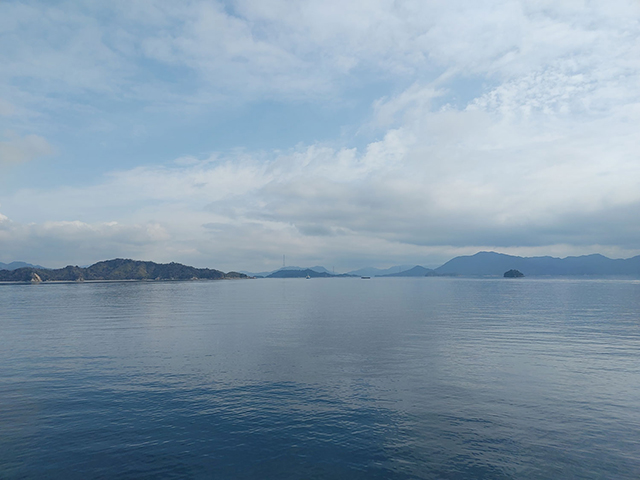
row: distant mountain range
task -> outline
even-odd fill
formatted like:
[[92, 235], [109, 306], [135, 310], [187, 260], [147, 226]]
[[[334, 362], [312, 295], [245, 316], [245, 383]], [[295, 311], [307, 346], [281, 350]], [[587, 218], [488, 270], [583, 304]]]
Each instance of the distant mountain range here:
[[165, 264], [119, 259], [100, 262], [85, 268], [70, 265], [61, 269], [48, 269], [38, 266], [33, 266], [24, 262], [0, 263], [0, 281], [15, 281], [19, 282], [42, 281], [115, 280], [175, 280], [245, 278], [253, 276], [269, 278], [342, 277], [356, 276], [399, 277], [450, 276], [454, 275], [469, 276], [503, 276], [508, 270], [517, 270], [527, 276], [640, 276], [640, 256], [627, 259], [611, 259], [599, 254], [561, 258], [547, 256], [537, 257], [522, 257], [490, 252], [480, 252], [474, 255], [457, 257], [434, 269], [426, 268], [422, 266], [399, 266], [383, 269], [368, 267], [343, 274], [335, 275], [323, 266], [317, 266], [306, 268], [291, 266], [268, 272], [255, 273], [247, 272], [232, 272], [226, 273], [211, 269], [201, 269], [176, 263]]
[[[295, 271], [312, 270], [317, 273], [326, 273], [330, 275], [334, 275], [329, 270], [322, 266], [306, 267], [291, 266], [287, 266], [276, 270], [260, 272], [251, 272], [242, 270], [238, 272], [254, 277], [268, 277], [273, 274], [278, 272], [285, 271]], [[283, 276], [273, 277], [276, 278], [288, 278]]]
[[306, 269], [296, 270], [292, 269], [288, 270], [286, 269], [282, 269], [269, 274], [264, 278], [306, 278], [307, 276], [311, 278], [343, 277], [350, 277], [353, 275], [345, 274], [341, 274], [335, 275], [326, 271], [318, 271], [314, 269]]
[[640, 256], [633, 257], [628, 259], [611, 259], [599, 254], [561, 258], [547, 256], [539, 257], [524, 257], [502, 254], [494, 252], [480, 252], [474, 255], [456, 257], [437, 268], [431, 269], [422, 266], [406, 267], [399, 271], [398, 267], [382, 270], [370, 267], [350, 272], [350, 274], [367, 276], [386, 277], [450, 276], [454, 275], [467, 276], [496, 276], [503, 277], [504, 273], [510, 270], [518, 270], [526, 276], [640, 276]]
[[334, 274], [333, 272], [322, 266], [305, 267], [293, 266], [283, 267], [276, 270], [260, 272], [252, 272], [243, 270], [239, 271], [249, 276], [276, 278], [292, 278], [307, 275], [295, 274], [283, 274], [277, 273], [283, 271], [293, 271], [291, 270], [303, 271], [308, 269], [316, 272], [329, 274], [329, 276], [342, 276], [346, 275], [351, 276], [381, 276], [393, 273], [399, 273], [411, 269], [414, 265], [401, 265], [385, 269], [381, 269], [372, 267], [368, 267], [357, 270], [347, 272], [346, 274]]
[[400, 266], [395, 266], [385, 269], [381, 269], [372, 267], [368, 267], [348, 272], [347, 273], [352, 275], [359, 276], [368, 276], [372, 277], [377, 276], [382, 276], [394, 273], [399, 273], [411, 269], [414, 265], [398, 265]]
[[0, 262], [0, 270], [15, 270], [21, 268], [30, 268], [44, 269], [46, 268], [38, 265], [34, 265], [27, 263], [19, 261], [15, 261], [8, 264], [7, 264]]
[[474, 255], [456, 257], [434, 270], [437, 274], [480, 276], [501, 276], [508, 270], [515, 269], [528, 276], [613, 275], [625, 275], [640, 276], [640, 256], [627, 259], [611, 259], [599, 254], [558, 258], [548, 256], [538, 257], [524, 257], [514, 256], [492, 252], [480, 252]]
[[59, 269], [47, 269], [28, 267], [19, 268], [14, 270], [0, 270], [0, 281], [19, 282], [64, 281], [107, 280], [182, 280], [205, 279], [227, 279], [248, 278], [247, 275], [235, 272], [226, 273], [212, 269], [201, 269], [176, 263], [162, 264], [124, 259], [115, 259], [96, 263], [86, 268], [71, 266]]
[[432, 269], [427, 268], [418, 265], [414, 267], [404, 271], [383, 275], [375, 275], [381, 277], [412, 277], [435, 276], [440, 275]]

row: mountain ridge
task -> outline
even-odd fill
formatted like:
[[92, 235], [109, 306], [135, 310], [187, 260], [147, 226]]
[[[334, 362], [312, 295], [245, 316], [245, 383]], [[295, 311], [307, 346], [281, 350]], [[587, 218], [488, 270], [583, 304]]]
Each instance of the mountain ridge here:
[[378, 277], [412, 277], [435, 276], [439, 275], [432, 269], [427, 268], [419, 265], [417, 265], [412, 268], [400, 272], [383, 275], [375, 275]]
[[[12, 269], [0, 269], [0, 282], [54, 281], [131, 280], [174, 280], [247, 278], [255, 276], [263, 276], [267, 278], [342, 277], [357, 276], [398, 277], [445, 276], [459, 275], [464, 276], [491, 276], [502, 277], [506, 271], [517, 270], [528, 276], [640, 276], [640, 255], [626, 259], [611, 259], [599, 253], [561, 258], [549, 256], [523, 257], [505, 254], [492, 251], [482, 251], [472, 255], [456, 257], [433, 269], [417, 265], [398, 271], [402, 267], [392, 267], [385, 270], [369, 267], [342, 274], [335, 275], [325, 268], [320, 266], [305, 268], [293, 266], [283, 268], [260, 275], [247, 272], [224, 272], [214, 269], [198, 268], [175, 263], [162, 264], [121, 258], [99, 262], [88, 267], [68, 266], [58, 269], [50, 269], [21, 262], [0, 263], [0, 267], [12, 267]], [[378, 272], [390, 272], [384, 274]]]
[[302, 270], [287, 270], [281, 269], [272, 273], [264, 278], [303, 278], [307, 277], [314, 278], [328, 278], [347, 277], [351, 277], [354, 275], [344, 274], [333, 274], [326, 272], [319, 272], [310, 268]]
[[381, 269], [373, 267], [366, 267], [351, 271], [347, 272], [348, 274], [358, 276], [372, 276], [370, 277], [387, 275], [388, 274], [401, 272], [410, 269], [414, 265], [397, 265], [385, 269]]
[[329, 270], [322, 266], [317, 265], [312, 267], [286, 266], [275, 270], [259, 272], [252, 272], [244, 270], [240, 270], [239, 273], [245, 274], [249, 276], [258, 277], [267, 277], [277, 272], [284, 271], [300, 271], [309, 269], [314, 271], [318, 273], [325, 273], [333, 275]]
[[21, 268], [27, 268], [46, 269], [46, 267], [31, 264], [21, 261], [13, 261], [7, 264], [0, 261], [0, 270], [15, 270]]
[[185, 280], [208, 279], [228, 279], [249, 278], [248, 276], [237, 272], [230, 272], [226, 273], [213, 269], [192, 267], [173, 262], [168, 264], [161, 264], [153, 262], [118, 258], [99, 262], [85, 268], [71, 265], [58, 269], [41, 269], [29, 267], [19, 268], [15, 270], [0, 270], [0, 281], [9, 282], [72, 281], [146, 280]]
[[640, 255], [626, 259], [612, 259], [600, 254], [594, 254], [561, 258], [548, 256], [532, 257], [522, 257], [493, 252], [482, 251], [470, 256], [460, 256], [454, 258], [434, 270], [437, 274], [483, 276], [502, 276], [504, 272], [513, 269], [519, 270], [527, 276], [548, 276], [629, 275], [640, 275]]

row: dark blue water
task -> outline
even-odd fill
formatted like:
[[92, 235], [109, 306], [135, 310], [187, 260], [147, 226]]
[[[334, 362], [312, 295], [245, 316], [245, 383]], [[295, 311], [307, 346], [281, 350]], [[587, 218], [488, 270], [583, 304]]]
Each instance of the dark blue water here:
[[640, 282], [619, 280], [395, 279], [312, 279], [145, 283], [0, 285], [0, 479], [181, 478], [251, 479], [322, 478], [371, 479], [640, 478]]

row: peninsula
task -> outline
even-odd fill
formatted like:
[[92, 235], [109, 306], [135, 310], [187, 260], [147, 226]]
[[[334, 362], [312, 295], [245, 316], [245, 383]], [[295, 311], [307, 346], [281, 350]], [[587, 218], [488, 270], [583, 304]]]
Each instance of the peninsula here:
[[176, 263], [160, 264], [154, 262], [125, 259], [114, 259], [96, 263], [88, 267], [69, 266], [58, 269], [47, 269], [30, 267], [20, 268], [13, 270], [0, 270], [0, 282], [31, 282], [35, 283], [51, 281], [101, 281], [134, 280], [143, 281], [193, 280], [206, 279], [210, 280], [251, 278], [244, 274], [235, 272], [225, 273], [219, 270], [204, 268], [197, 268]]

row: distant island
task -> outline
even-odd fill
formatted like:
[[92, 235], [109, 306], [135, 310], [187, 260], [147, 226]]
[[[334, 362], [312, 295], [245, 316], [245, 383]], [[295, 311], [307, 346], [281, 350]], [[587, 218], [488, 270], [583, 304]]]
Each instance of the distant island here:
[[49, 269], [29, 267], [24, 267], [11, 270], [0, 270], [0, 282], [30, 282], [35, 283], [53, 281], [86, 281], [145, 280], [165, 281], [170, 280], [197, 280], [204, 279], [211, 280], [251, 278], [244, 274], [236, 272], [225, 273], [214, 269], [202, 268], [197, 268], [176, 263], [162, 264], [151, 262], [126, 259], [116, 259], [99, 262], [85, 268], [74, 266], [69, 266], [58, 269]]
[[520, 278], [524, 277], [524, 274], [518, 270], [512, 269], [503, 274], [503, 277], [506, 278]]
[[319, 271], [312, 269], [304, 269], [298, 270], [286, 269], [282, 269], [268, 275], [263, 278], [307, 278], [305, 277], [314, 278], [344, 277], [351, 277], [354, 275], [344, 274], [332, 274], [325, 271]]

